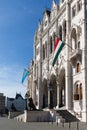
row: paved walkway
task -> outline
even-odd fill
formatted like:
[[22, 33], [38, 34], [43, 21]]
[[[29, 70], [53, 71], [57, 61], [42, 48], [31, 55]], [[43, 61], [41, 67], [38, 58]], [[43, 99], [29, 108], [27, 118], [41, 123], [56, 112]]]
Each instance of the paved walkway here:
[[51, 124], [53, 123], [46, 123], [48, 122], [42, 123], [44, 122], [39, 123], [41, 122], [26, 123], [20, 122], [12, 119], [0, 118], [0, 130], [87, 130], [87, 124], [83, 123], [79, 123], [78, 127], [76, 122], [70, 124], [70, 128], [69, 129], [69, 124], [68, 123], [64, 124], [64, 127], [62, 124], [58, 124], [58, 125], [55, 123]]

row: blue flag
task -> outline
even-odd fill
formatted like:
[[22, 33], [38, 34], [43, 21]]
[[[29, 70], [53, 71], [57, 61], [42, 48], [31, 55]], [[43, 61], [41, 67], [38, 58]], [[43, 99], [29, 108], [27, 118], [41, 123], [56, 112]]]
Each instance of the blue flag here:
[[27, 69], [24, 69], [23, 75], [22, 78], [22, 85], [23, 83], [26, 78], [30, 73]]

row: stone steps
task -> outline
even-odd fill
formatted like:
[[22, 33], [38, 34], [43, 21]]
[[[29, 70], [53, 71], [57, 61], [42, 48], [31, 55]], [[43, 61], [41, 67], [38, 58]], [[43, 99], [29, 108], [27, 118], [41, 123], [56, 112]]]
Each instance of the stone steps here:
[[57, 113], [61, 116], [62, 116], [63, 119], [65, 119], [65, 122], [75, 122], [79, 121], [77, 118], [68, 111], [66, 110], [56, 110]]

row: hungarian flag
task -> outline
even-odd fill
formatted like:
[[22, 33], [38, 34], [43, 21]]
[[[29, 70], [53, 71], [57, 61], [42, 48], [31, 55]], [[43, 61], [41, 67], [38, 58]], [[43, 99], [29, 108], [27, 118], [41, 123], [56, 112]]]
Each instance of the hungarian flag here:
[[27, 76], [30, 75], [30, 72], [26, 69], [25, 68], [23, 74], [22, 79], [22, 83], [23, 83]]
[[52, 66], [54, 66], [59, 55], [61, 51], [64, 46], [65, 45], [63, 41], [62, 41], [58, 38], [56, 38], [56, 42], [54, 48], [54, 54]]

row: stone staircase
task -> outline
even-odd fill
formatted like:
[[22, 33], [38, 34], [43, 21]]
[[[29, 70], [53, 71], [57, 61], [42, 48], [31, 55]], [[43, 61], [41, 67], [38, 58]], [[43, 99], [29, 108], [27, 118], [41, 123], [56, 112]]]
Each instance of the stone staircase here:
[[78, 119], [68, 111], [66, 109], [64, 110], [58, 109], [60, 110], [56, 110], [56, 114], [57, 113], [63, 118], [65, 122], [76, 122], [80, 120]]
[[17, 120], [25, 122], [50, 122], [63, 123], [72, 122], [76, 122], [80, 120], [75, 117], [77, 116], [75, 116], [70, 112], [64, 108], [62, 109], [55, 109], [57, 110], [51, 109], [40, 110], [34, 111], [26, 111], [25, 109], [24, 114], [22, 113], [19, 114], [21, 115], [18, 115], [14, 113], [15, 114], [12, 113], [10, 117], [11, 118], [17, 119]]

